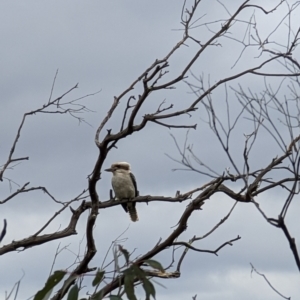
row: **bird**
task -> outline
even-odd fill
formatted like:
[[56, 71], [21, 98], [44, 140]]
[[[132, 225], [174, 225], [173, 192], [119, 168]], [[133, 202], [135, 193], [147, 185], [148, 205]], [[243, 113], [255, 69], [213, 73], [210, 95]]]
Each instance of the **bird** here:
[[[108, 172], [112, 172], [113, 176], [112, 177], [112, 185], [115, 195], [115, 200], [119, 200], [126, 199], [130, 200], [138, 196], [137, 184], [135, 177], [131, 171], [131, 167], [129, 163], [125, 162], [117, 162], [112, 164], [110, 168], [104, 170]], [[131, 219], [134, 222], [139, 221], [136, 208], [136, 202], [129, 202], [121, 204], [125, 211], [128, 212]]]

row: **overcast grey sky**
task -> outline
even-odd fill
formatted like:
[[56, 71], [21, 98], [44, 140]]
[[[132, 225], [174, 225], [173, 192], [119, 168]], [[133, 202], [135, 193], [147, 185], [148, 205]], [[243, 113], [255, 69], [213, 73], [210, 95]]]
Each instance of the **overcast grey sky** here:
[[[55, 72], [59, 69], [53, 96], [57, 97], [79, 82], [79, 88], [66, 98], [73, 99], [99, 91], [99, 93], [82, 101], [91, 111], [82, 115], [87, 123], [81, 123], [67, 115], [36, 115], [28, 117], [16, 150], [16, 156], [29, 156], [29, 161], [25, 161], [5, 173], [5, 177], [21, 185], [29, 181], [31, 187], [44, 186], [60, 201], [69, 201], [87, 187], [87, 177], [92, 171], [98, 152], [94, 142], [95, 131], [111, 105], [113, 99], [132, 83], [154, 60], [162, 58], [182, 37], [180, 21], [183, 0], [128, 1], [2, 1], [0, 12], [1, 64], [0, 97], [0, 126], [1, 130], [0, 165], [5, 162], [24, 113], [40, 107], [48, 101]], [[160, 281], [167, 289], [157, 286], [157, 300], [190, 299], [197, 293], [199, 299], [245, 300], [256, 299], [280, 299], [257, 274], [251, 274], [250, 262], [269, 279], [281, 293], [294, 299], [300, 299], [299, 275], [287, 242], [282, 232], [267, 224], [252, 204], [238, 204], [230, 219], [212, 235], [195, 245], [200, 248], [213, 250], [226, 241], [240, 235], [242, 239], [220, 251], [219, 256], [203, 253], [188, 252], [180, 278]], [[174, 196], [177, 190], [185, 192], [211, 180], [194, 172], [171, 171], [180, 166], [166, 156], [179, 157], [170, 134], [174, 135], [182, 147], [187, 130], [173, 130], [150, 124], [147, 128], [119, 142], [118, 147], [108, 155], [104, 168], [116, 161], [130, 161], [141, 194]], [[95, 235], [98, 252], [90, 267], [99, 267], [110, 244], [129, 226], [125, 234], [124, 247], [138, 255], [142, 254], [153, 247], [161, 237], [166, 238], [173, 229], [187, 203], [177, 204], [152, 202], [148, 204], [137, 204], [140, 221], [132, 224], [119, 205], [101, 211], [96, 224]], [[69, 245], [58, 257], [54, 269], [65, 269], [73, 263], [80, 248], [80, 254], [84, 253], [84, 235], [87, 214], [83, 214], [77, 226], [78, 235], [56, 241], [18, 253], [8, 253], [0, 259], [0, 299], [23, 276], [18, 299], [27, 299], [42, 287], [49, 274], [56, 249]], [[8, 230], [2, 245], [27, 237], [37, 231], [59, 208], [41, 190], [20, 195], [0, 207], [0, 223], [5, 217], [8, 222]], [[244, 69], [256, 54], [257, 49], [247, 51], [237, 66], [231, 69], [241, 49], [222, 40], [222, 47], [210, 48], [192, 70], [195, 75], [204, 74], [207, 81], [210, 74], [211, 83]], [[203, 120], [207, 118], [202, 106], [191, 118], [183, 117], [176, 121], [181, 124], [198, 124], [197, 130], [189, 132], [189, 141], [202, 159], [220, 174], [230, 165], [216, 138]], [[227, 214], [233, 204], [233, 200], [217, 194], [192, 216], [181, 240], [187, 240], [195, 235], [202, 236]], [[174, 90], [157, 93], [144, 107], [139, 117], [148, 112], [155, 111], [159, 103], [166, 99], [167, 105], [173, 103], [176, 109], [184, 107], [195, 98], [183, 82]], [[260, 135], [251, 162], [257, 167], [282, 153], [271, 139]], [[229, 17], [226, 10], [216, 1], [203, 1], [198, 13], [204, 23]], [[270, 192], [260, 200], [261, 206], [272, 218], [280, 213], [283, 194]], [[190, 58], [196, 47], [191, 44], [170, 61], [171, 74], [177, 74]], [[250, 133], [253, 128], [245, 121], [234, 134], [234, 141], [231, 146], [235, 148], [237, 161], [241, 161], [244, 142], [243, 132]], [[286, 11], [286, 5], [283, 10], [277, 11], [265, 21], [262, 14], [257, 14], [261, 32], [266, 36]], [[293, 203], [288, 221], [293, 237], [299, 234], [299, 203]], [[101, 200], [108, 200], [111, 175], [104, 173], [97, 187]], [[67, 211], [57, 218], [45, 232], [48, 233], [66, 227], [71, 213]], [[263, 80], [248, 76], [234, 84], [248, 86], [258, 93], [263, 85]], [[7, 179], [1, 183], [0, 200], [10, 195], [10, 185]], [[171, 253], [169, 249], [156, 258], [166, 265], [170, 263]], [[205, 42], [211, 33], [204, 27], [197, 32], [199, 40]], [[222, 1], [232, 13], [243, 1]], [[106, 128], [119, 128], [118, 117], [111, 120]], [[224, 101], [224, 88], [214, 92], [214, 96]], [[276, 37], [285, 43], [285, 31], [280, 29]], [[239, 110], [238, 102], [232, 98], [233, 113]], [[248, 19], [254, 9], [240, 16]], [[243, 29], [232, 31], [240, 38]], [[277, 1], [264, 1], [267, 8]], [[125, 104], [121, 104], [116, 116], [120, 115]], [[12, 192], [19, 187], [12, 183]], [[132, 94], [139, 95], [139, 87]], [[298, 9], [292, 16], [300, 14]]]

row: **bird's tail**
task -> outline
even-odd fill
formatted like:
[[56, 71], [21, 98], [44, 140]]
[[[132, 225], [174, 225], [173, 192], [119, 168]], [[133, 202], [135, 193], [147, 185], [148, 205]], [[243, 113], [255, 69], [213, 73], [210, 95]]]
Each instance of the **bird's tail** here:
[[137, 211], [135, 207], [135, 206], [132, 205], [132, 203], [128, 203], [127, 206], [128, 211], [130, 218], [133, 222], [135, 222], [139, 220], [138, 217]]

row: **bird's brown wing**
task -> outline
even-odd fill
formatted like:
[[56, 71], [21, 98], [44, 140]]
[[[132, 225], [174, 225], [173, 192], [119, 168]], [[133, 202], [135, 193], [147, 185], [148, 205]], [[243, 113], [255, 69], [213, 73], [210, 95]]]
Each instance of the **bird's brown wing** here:
[[[139, 194], [139, 190], [138, 192], [137, 187], [136, 179], [133, 173], [130, 172], [130, 176], [134, 186], [135, 190], [135, 196], [136, 198]], [[133, 202], [132, 205], [133, 209], [135, 209], [136, 203], [137, 202]]]
[[137, 187], [136, 179], [133, 173], [130, 172], [130, 176], [134, 186], [135, 190], [135, 196], [136, 198], [139, 194], [139, 190], [138, 192]]

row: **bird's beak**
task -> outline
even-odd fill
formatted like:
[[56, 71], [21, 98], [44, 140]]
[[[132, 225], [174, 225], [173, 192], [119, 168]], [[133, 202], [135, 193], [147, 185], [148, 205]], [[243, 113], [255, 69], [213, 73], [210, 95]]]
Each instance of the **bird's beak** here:
[[113, 169], [111, 168], [107, 168], [109, 169], [105, 169], [104, 171], [111, 172], [113, 172]]

